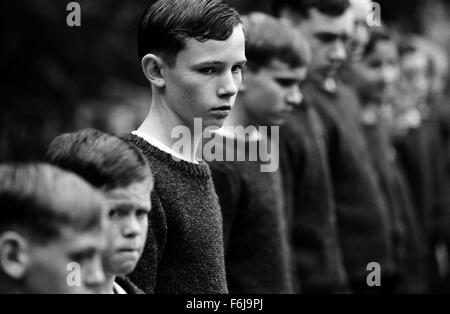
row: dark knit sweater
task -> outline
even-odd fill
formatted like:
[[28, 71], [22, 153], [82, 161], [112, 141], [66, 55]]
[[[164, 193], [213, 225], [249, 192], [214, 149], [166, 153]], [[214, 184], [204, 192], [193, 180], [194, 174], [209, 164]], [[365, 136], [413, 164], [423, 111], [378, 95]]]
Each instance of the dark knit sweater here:
[[395, 265], [398, 272], [398, 278], [396, 292], [405, 293], [424, 293], [428, 291], [428, 285], [426, 281], [426, 240], [422, 229], [420, 228], [417, 215], [412, 201], [411, 194], [402, 170], [397, 160], [395, 150], [392, 144], [389, 132], [388, 126], [383, 124], [383, 121], [379, 119], [376, 123], [363, 125], [368, 145], [378, 176], [379, 182], [388, 204], [391, 223], [393, 228], [392, 239], [394, 246]]
[[140, 137], [128, 134], [122, 137], [128, 142], [140, 149], [148, 158], [154, 179], [154, 188], [151, 195], [152, 209], [150, 217], [149, 236], [145, 246], [143, 255], [135, 271], [130, 278], [141, 288], [148, 293], [172, 294], [176, 293], [187, 294], [220, 294], [228, 292], [226, 283], [223, 246], [222, 216], [208, 165], [203, 162], [197, 165], [182, 161], [175, 161], [172, 156], [151, 145]]
[[[434, 120], [425, 120], [420, 127], [411, 129], [405, 137], [397, 139], [396, 146], [401, 161], [405, 169], [408, 180], [411, 186], [415, 204], [421, 221], [428, 238], [432, 241], [449, 237], [449, 232], [450, 190], [445, 172], [445, 158], [442, 153], [439, 138], [439, 133]], [[444, 221], [448, 225], [445, 227], [441, 226]]]
[[376, 175], [359, 122], [358, 110], [359, 102], [353, 92], [343, 85], [338, 84], [337, 92], [333, 94], [325, 91], [312, 82], [308, 82], [302, 90], [318, 111], [324, 123], [328, 148], [329, 159], [336, 206], [339, 236], [346, 269], [352, 289], [357, 292], [371, 291], [366, 282], [368, 273], [366, 269], [368, 264], [372, 262], [380, 263], [383, 271], [382, 275], [386, 283], [393, 274], [393, 255], [390, 239], [390, 233], [389, 218], [385, 202], [377, 181]]
[[428, 258], [427, 257], [428, 280], [431, 286], [436, 288], [439, 283], [438, 261], [434, 252], [436, 245], [443, 242], [449, 243], [450, 217], [450, 206], [449, 202], [450, 190], [445, 173], [445, 163], [440, 152], [440, 148], [434, 122], [426, 119], [419, 128], [411, 129], [405, 137], [397, 139], [396, 146], [402, 166], [404, 167], [407, 179], [411, 189], [415, 206], [421, 227], [426, 237], [427, 242]]
[[[226, 268], [228, 285], [230, 293], [246, 294], [251, 293], [268, 294], [292, 293], [292, 263], [284, 203], [283, 187], [279, 169], [275, 172], [261, 172], [262, 160], [252, 161], [248, 158], [249, 143], [240, 141], [243, 146], [237, 144], [240, 140], [227, 141], [221, 136], [216, 135], [214, 139], [216, 147], [223, 147], [224, 158], [231, 149], [237, 154], [238, 149], [244, 148], [247, 153], [246, 161], [218, 161], [210, 162], [214, 182], [223, 212]], [[260, 145], [262, 141], [258, 141], [256, 145]]]
[[282, 152], [280, 156], [284, 179], [287, 183], [286, 192], [288, 192], [287, 201], [292, 200], [289, 220], [292, 224], [292, 242], [295, 254], [296, 268], [303, 293], [331, 293], [342, 292], [347, 289], [346, 277], [340, 248], [338, 240], [335, 205], [328, 161], [327, 149], [325, 145], [323, 125], [316, 111], [305, 101], [302, 106], [296, 109], [286, 124], [281, 128], [282, 140], [280, 147]]
[[115, 280], [116, 283], [123, 289], [124, 289], [127, 294], [145, 294], [142, 290], [137, 287], [131, 280], [126, 277], [117, 277]]

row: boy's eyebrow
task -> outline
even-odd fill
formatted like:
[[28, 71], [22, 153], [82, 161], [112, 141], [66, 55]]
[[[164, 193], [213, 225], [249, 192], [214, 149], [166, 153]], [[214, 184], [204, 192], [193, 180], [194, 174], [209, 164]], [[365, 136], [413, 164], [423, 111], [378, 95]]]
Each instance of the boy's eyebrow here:
[[[208, 66], [215, 65], [223, 65], [227, 62], [217, 61], [205, 61], [194, 65], [194, 67]], [[236, 63], [236, 64], [241, 65], [245, 65], [247, 63], [247, 59], [244, 59]]]
[[341, 36], [341, 34], [339, 33], [327, 31], [321, 31], [314, 34], [317, 36], [323, 36], [336, 37], [336, 38]]
[[139, 204], [139, 206], [135, 206], [135, 204], [133, 204], [126, 202], [116, 202], [118, 203], [113, 203], [109, 210], [115, 210], [132, 211], [136, 209], [141, 210], [139, 209], [151, 210], [151, 204], [148, 205], [150, 206], [142, 206], [142, 204]]

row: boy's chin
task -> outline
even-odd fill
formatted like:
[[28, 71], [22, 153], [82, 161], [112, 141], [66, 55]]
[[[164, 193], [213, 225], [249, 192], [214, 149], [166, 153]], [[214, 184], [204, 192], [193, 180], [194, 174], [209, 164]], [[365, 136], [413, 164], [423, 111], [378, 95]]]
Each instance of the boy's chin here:
[[124, 276], [129, 274], [133, 272], [139, 260], [139, 257], [123, 256], [116, 256], [114, 260], [109, 265], [111, 266], [107, 268], [110, 268], [116, 276]]
[[285, 124], [287, 118], [281, 117], [277, 117], [272, 119], [265, 124], [265, 126], [269, 127], [274, 126], [281, 126]]
[[134, 262], [129, 261], [131, 262], [125, 262], [117, 267], [116, 268], [116, 275], [119, 276], [126, 276], [132, 273], [137, 265], [138, 264], [133, 261]]
[[226, 117], [222, 118], [211, 118], [203, 122], [203, 127], [204, 131], [205, 129], [212, 130], [212, 131], [217, 130], [223, 127]]

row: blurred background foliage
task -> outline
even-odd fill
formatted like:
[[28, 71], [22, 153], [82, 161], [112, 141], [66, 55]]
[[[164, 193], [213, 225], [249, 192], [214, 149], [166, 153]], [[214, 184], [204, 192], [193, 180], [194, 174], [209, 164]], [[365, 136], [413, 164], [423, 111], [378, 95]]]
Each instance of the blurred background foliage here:
[[[83, 0], [77, 1], [81, 6], [81, 27], [68, 27], [66, 23], [68, 0], [17, 0], [13, 1], [2, 1], [0, 5], [1, 29], [1, 48], [2, 98], [0, 112], [0, 161], [18, 161], [39, 159], [45, 147], [51, 139], [60, 133], [82, 128], [91, 127], [116, 133], [131, 131], [144, 119], [150, 99], [150, 90], [140, 70], [136, 46], [136, 34], [137, 22], [144, 9], [152, 1], [146, 0]], [[448, 1], [432, 0], [380, 0], [382, 19], [408, 32], [425, 34], [450, 50], [450, 13]], [[257, 10], [270, 12], [270, 0], [229, 0], [242, 14]]]

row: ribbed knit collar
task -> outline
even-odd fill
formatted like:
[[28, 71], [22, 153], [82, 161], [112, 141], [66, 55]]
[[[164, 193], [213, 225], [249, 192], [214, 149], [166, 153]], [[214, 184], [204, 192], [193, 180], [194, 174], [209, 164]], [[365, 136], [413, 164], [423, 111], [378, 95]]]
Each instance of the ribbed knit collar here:
[[174, 168], [184, 172], [192, 176], [204, 178], [208, 178], [212, 175], [208, 166], [205, 162], [201, 161], [197, 164], [196, 164], [181, 160], [177, 160], [171, 155], [163, 151], [152, 145], [146, 141], [142, 138], [132, 134], [122, 134], [121, 138], [137, 147], [146, 155], [150, 155]]

